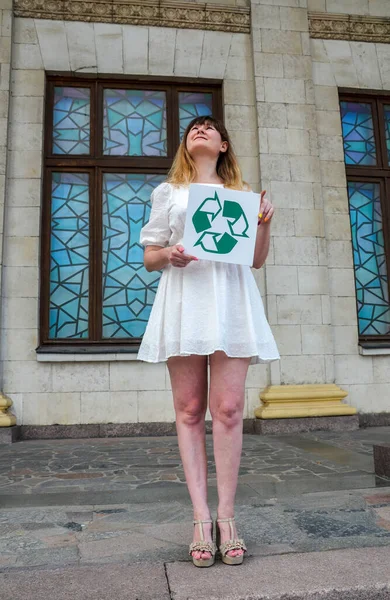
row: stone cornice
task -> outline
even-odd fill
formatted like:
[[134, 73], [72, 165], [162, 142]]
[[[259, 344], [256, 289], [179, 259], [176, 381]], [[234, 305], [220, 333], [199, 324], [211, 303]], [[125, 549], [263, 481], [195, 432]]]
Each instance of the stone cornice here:
[[309, 13], [309, 31], [312, 38], [369, 42], [390, 43], [390, 18], [377, 18], [365, 16], [336, 14], [322, 13]]
[[198, 29], [245, 33], [250, 33], [250, 9], [245, 7], [237, 7], [217, 5], [206, 3], [177, 2], [169, 0], [24, 0], [14, 0], [14, 14], [18, 17], [26, 17], [44, 19], [141, 25]]

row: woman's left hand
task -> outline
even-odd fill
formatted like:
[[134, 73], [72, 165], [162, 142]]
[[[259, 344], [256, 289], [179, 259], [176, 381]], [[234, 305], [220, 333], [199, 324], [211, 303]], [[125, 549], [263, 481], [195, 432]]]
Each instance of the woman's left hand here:
[[265, 199], [266, 190], [261, 191], [260, 206], [258, 222], [258, 226], [262, 223], [267, 223], [271, 220], [274, 213], [274, 208], [270, 201], [266, 197]]

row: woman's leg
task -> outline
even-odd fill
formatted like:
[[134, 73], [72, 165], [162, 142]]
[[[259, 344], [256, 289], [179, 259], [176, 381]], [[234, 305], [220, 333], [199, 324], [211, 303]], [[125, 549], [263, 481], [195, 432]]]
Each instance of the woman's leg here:
[[[245, 399], [245, 384], [250, 358], [230, 358], [223, 352], [219, 351], [210, 356], [210, 410], [213, 421], [213, 437], [219, 501], [218, 506], [218, 518], [226, 518], [234, 516], [234, 505], [242, 447], [243, 412]], [[229, 523], [220, 523], [221, 542], [227, 541], [230, 537]], [[234, 550], [227, 553], [231, 556], [236, 556], [242, 554], [242, 550]]]
[[[195, 520], [201, 520], [210, 519], [210, 513], [207, 502], [207, 461], [205, 443], [205, 415], [207, 407], [207, 356], [200, 356], [192, 355], [187, 357], [172, 357], [168, 359], [168, 365], [173, 393], [179, 448], [187, 484], [193, 507]], [[203, 526], [206, 541], [211, 541], [211, 523]], [[195, 559], [210, 558], [210, 553], [194, 552]], [[199, 541], [201, 536], [197, 525], [194, 529], [194, 541]]]

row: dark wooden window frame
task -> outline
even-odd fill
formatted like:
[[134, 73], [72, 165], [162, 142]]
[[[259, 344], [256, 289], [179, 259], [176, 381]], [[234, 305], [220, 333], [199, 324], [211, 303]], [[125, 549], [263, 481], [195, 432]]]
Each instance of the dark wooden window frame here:
[[[373, 166], [361, 166], [345, 164], [347, 181], [354, 181], [372, 183], [378, 183], [380, 187], [380, 194], [384, 240], [388, 279], [388, 288], [390, 300], [390, 167], [387, 154], [384, 113], [383, 104], [390, 104], [390, 93], [383, 91], [364, 91], [346, 88], [340, 88], [339, 93], [339, 101], [358, 102], [371, 104], [372, 110], [377, 159], [377, 164]], [[390, 348], [390, 334], [382, 335], [359, 335], [359, 345], [365, 348]], [[357, 297], [356, 299], [356, 310], [357, 308]]]
[[[43, 193], [41, 231], [40, 333], [40, 342], [36, 352], [45, 353], [110, 353], [137, 352], [141, 338], [122, 338], [102, 339], [102, 193], [101, 184], [104, 173], [141, 173], [166, 174], [171, 166], [180, 140], [179, 135], [178, 102], [179, 92], [208, 92], [213, 94], [213, 116], [223, 120], [223, 108], [222, 82], [218, 80], [208, 80], [185, 78], [135, 76], [137, 77], [95, 75], [91, 76], [81, 76], [58, 73], [48, 73], [46, 79]], [[49, 339], [50, 266], [51, 180], [52, 172], [88, 173], [90, 177], [90, 227], [89, 318], [89, 339]], [[167, 97], [167, 157], [123, 157], [103, 155], [103, 92], [104, 88], [156, 90], [166, 91]], [[91, 91], [91, 138], [89, 155], [53, 155], [52, 148], [54, 87], [88, 87]]]

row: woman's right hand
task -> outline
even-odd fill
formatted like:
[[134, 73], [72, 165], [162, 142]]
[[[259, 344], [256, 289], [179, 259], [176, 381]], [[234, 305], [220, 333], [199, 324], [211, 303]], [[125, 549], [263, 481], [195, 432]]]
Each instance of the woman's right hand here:
[[182, 268], [187, 266], [190, 262], [199, 260], [195, 256], [184, 254], [184, 247], [179, 244], [171, 247], [167, 248], [168, 254], [168, 262], [173, 266]]

